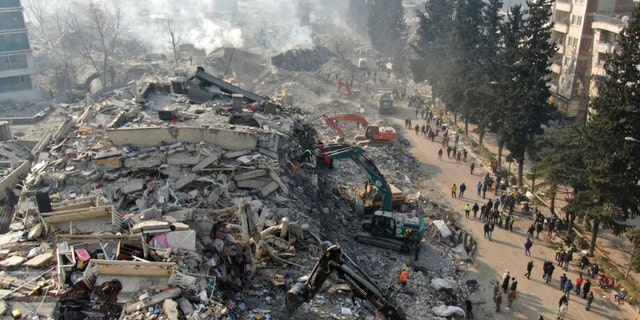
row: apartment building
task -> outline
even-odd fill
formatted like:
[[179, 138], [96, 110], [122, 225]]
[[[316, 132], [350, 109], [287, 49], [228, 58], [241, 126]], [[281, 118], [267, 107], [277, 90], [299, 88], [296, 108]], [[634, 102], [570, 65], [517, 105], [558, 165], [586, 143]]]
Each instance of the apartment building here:
[[40, 99], [39, 88], [37, 81], [37, 71], [35, 67], [30, 46], [22, 8], [20, 0], [0, 0], [0, 101], [12, 100], [17, 101]]
[[585, 123], [588, 115], [588, 98], [596, 93], [598, 77], [604, 76], [603, 63], [607, 52], [611, 52], [616, 36], [622, 29], [624, 22], [631, 14], [635, 5], [633, 0], [557, 0], [554, 5], [552, 19], [554, 26], [552, 38], [558, 45], [558, 51], [554, 57], [551, 68], [550, 87], [553, 94], [552, 100], [558, 107], [560, 112], [570, 121]]

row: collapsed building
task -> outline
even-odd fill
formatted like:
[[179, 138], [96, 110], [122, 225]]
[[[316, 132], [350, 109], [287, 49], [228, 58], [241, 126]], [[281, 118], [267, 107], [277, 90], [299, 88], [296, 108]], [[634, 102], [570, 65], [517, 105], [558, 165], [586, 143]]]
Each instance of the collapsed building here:
[[[318, 318], [360, 318], [378, 312], [359, 300], [343, 299], [352, 294], [352, 288], [338, 280], [293, 316], [288, 313], [283, 304], [286, 290], [312, 267], [321, 255], [324, 240], [341, 243], [383, 288], [396, 288], [396, 276], [403, 264], [414, 265], [419, 292], [392, 291], [391, 295], [413, 309], [409, 318], [450, 312], [434, 301], [445, 301], [452, 306], [471, 291], [459, 270], [468, 263], [473, 241], [449, 223], [431, 228], [426, 239], [442, 239], [442, 244], [435, 241], [417, 262], [401, 254], [353, 243], [352, 235], [360, 230], [360, 220], [352, 214], [352, 197], [360, 182], [337, 178], [341, 175], [357, 176], [357, 168], [345, 161], [332, 172], [319, 168], [320, 164], [300, 161], [300, 155], [325, 134], [309, 120], [318, 116], [303, 113], [300, 108], [284, 105], [224, 81], [199, 68], [192, 77], [147, 77], [111, 92], [100, 102], [79, 108], [69, 105], [61, 106], [63, 120], [54, 132], [47, 132], [28, 154], [17, 157], [25, 160], [2, 181], [9, 202], [2, 217], [13, 217], [0, 241], [1, 293], [0, 314], [13, 313], [43, 319], [157, 319]], [[416, 192], [420, 172], [403, 169], [417, 165], [402, 149], [370, 149], [389, 173], [389, 179], [412, 195], [411, 200], [421, 207], [430, 221], [441, 221], [447, 215], [437, 204]], [[418, 306], [411, 305], [414, 295], [421, 298]]]

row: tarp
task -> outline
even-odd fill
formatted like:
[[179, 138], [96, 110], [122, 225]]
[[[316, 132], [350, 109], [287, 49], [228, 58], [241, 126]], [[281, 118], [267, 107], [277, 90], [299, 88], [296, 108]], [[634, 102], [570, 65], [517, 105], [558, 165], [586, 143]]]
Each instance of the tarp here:
[[462, 317], [466, 317], [466, 313], [463, 309], [459, 307], [453, 306], [439, 305], [441, 306], [436, 306], [432, 308], [433, 313], [437, 316], [445, 317], [449, 317], [453, 315], [457, 315]]

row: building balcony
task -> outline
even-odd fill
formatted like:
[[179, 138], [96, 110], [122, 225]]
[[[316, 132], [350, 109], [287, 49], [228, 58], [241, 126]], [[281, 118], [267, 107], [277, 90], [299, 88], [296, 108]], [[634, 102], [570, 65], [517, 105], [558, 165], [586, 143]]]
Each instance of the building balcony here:
[[549, 90], [554, 93], [556, 93], [558, 89], [558, 88], [557, 84], [553, 83], [549, 83]]
[[553, 73], [557, 74], [561, 74], [562, 70], [562, 69], [561, 65], [557, 63], [553, 63], [550, 68]]
[[615, 49], [615, 44], [607, 42], [601, 41], [597, 41], [595, 44], [595, 49], [597, 52], [604, 53], [612, 53]]
[[555, 22], [554, 25], [554, 31], [556, 31], [563, 34], [567, 34], [569, 30], [569, 26], [567, 23], [559, 22]]
[[557, 54], [563, 55], [565, 50], [565, 46], [560, 44], [557, 44]]
[[571, 12], [572, 6], [571, 1], [569, 0], [558, 0], [557, 2], [556, 0], [555, 8], [557, 11], [570, 12]]

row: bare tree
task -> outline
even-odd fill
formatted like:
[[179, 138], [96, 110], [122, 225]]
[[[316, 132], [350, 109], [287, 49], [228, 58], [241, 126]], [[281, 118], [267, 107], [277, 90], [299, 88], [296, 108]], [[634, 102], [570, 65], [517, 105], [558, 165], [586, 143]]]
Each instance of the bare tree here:
[[79, 48], [98, 74], [100, 74], [99, 78], [103, 87], [109, 85], [113, 85], [113, 75], [110, 82], [107, 81], [107, 77], [110, 66], [110, 60], [118, 43], [118, 39], [121, 26], [121, 11], [117, 6], [112, 9], [107, 7], [102, 3], [99, 4], [91, 0], [90, 2], [82, 6], [76, 11], [71, 13], [68, 23], [68, 28], [74, 35]]
[[36, 21], [40, 29], [41, 35], [44, 37], [46, 34], [45, 27], [45, 23], [51, 11], [51, 1], [43, 0], [28, 0], [24, 1], [28, 16]]
[[172, 20], [170, 17], [168, 20], [168, 25], [169, 31], [171, 38], [171, 42], [176, 68], [180, 67], [179, 66], [178, 60], [179, 60], [177, 48], [180, 44], [181, 40], [177, 32], [175, 25], [173, 25]]

